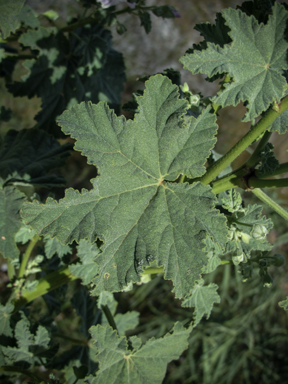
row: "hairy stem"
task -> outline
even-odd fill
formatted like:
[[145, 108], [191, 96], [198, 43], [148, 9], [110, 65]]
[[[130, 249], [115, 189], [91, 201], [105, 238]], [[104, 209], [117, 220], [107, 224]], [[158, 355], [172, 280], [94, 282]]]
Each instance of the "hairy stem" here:
[[29, 259], [34, 248], [38, 241], [39, 241], [40, 237], [39, 235], [35, 235], [30, 241], [30, 242], [24, 254], [21, 264], [18, 277], [19, 279], [23, 277], [25, 274], [26, 267]]
[[267, 195], [260, 189], [251, 189], [252, 193], [265, 203], [276, 212], [286, 220], [288, 221], [288, 212], [282, 207]]
[[200, 181], [205, 184], [208, 184], [212, 181], [228, 166], [249, 146], [264, 132], [268, 129], [268, 128], [274, 121], [278, 117], [288, 108], [288, 95], [281, 102], [281, 107], [279, 108], [279, 112], [277, 112], [273, 109], [270, 109], [267, 113], [247, 134], [222, 157], [211, 166], [207, 171], [204, 176], [200, 177]]
[[61, 268], [63, 269], [55, 271], [40, 279], [36, 288], [34, 291], [23, 291], [20, 298], [15, 298], [17, 299], [12, 300], [12, 304], [14, 304], [14, 312], [18, 311], [21, 307], [30, 302], [57, 288], [74, 280], [78, 278], [76, 276], [72, 275], [68, 267]]
[[288, 178], [278, 179], [259, 179], [256, 177], [250, 177], [248, 181], [249, 187], [258, 188], [275, 188], [288, 187]]

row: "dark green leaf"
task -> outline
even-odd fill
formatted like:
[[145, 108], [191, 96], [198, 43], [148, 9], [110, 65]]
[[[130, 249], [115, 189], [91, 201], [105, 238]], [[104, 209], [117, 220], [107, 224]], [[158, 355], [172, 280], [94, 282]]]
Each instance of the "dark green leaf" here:
[[6, 258], [14, 259], [18, 258], [19, 252], [15, 240], [15, 236], [17, 232], [21, 226], [21, 218], [19, 212], [23, 204], [26, 199], [24, 194], [14, 187], [9, 186], [4, 188], [4, 189], [0, 187], [0, 253]]
[[15, 32], [18, 27], [19, 27], [20, 23], [17, 17], [17, 16], [20, 12], [25, 2], [25, 0], [14, 0], [10, 1], [4, 0], [0, 0], [0, 30], [2, 31], [2, 35], [3, 39], [5, 39], [9, 36], [11, 32]]
[[182, 297], [188, 294], [195, 281], [199, 279], [203, 265], [208, 264], [203, 241], [208, 233], [222, 248], [226, 241], [226, 230], [225, 217], [214, 209], [214, 196], [210, 188], [199, 183], [190, 184], [176, 184], [171, 182], [183, 173], [192, 178], [202, 175], [205, 171], [203, 166], [215, 141], [214, 135], [217, 128], [215, 115], [210, 113], [210, 108], [204, 110], [198, 119], [186, 116], [183, 121], [187, 106], [186, 100], [179, 100], [178, 87], [172, 84], [167, 77], [157, 75], [149, 79], [143, 96], [138, 98], [139, 111], [134, 120], [125, 121], [124, 116], [117, 118], [104, 102], [94, 105], [83, 103], [64, 113], [59, 120], [65, 133], [77, 138], [75, 148], [87, 156], [89, 163], [96, 164], [101, 176], [93, 180], [94, 189], [90, 191], [83, 190], [81, 194], [71, 189], [67, 190], [65, 198], [58, 203], [49, 198], [44, 206], [36, 202], [25, 206], [23, 213], [26, 222], [40, 233], [55, 236], [63, 243], [68, 243], [86, 238], [93, 242], [98, 236], [105, 241], [100, 253], [96, 259], [99, 269], [97, 277], [93, 281], [96, 285], [96, 295], [104, 290], [115, 291], [121, 290], [131, 281], [139, 281], [143, 266], [148, 265], [154, 260], [165, 268], [165, 278], [174, 281], [176, 297]]

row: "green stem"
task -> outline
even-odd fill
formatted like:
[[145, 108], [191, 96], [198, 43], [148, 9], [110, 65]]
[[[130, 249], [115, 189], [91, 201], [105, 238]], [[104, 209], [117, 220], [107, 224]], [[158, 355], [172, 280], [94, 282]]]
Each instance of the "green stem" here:
[[14, 278], [15, 274], [15, 269], [13, 263], [12, 265], [12, 260], [8, 258], [7, 263], [8, 272], [8, 276], [10, 281]]
[[104, 313], [107, 320], [109, 324], [113, 329], [117, 331], [118, 335], [119, 334], [115, 321], [111, 312], [108, 306], [106, 305], [101, 305], [101, 308]]
[[250, 167], [254, 167], [257, 163], [259, 159], [259, 155], [269, 140], [272, 134], [272, 132], [266, 131], [261, 139], [253, 153], [246, 163], [247, 166]]
[[0, 372], [4, 372], [19, 373], [24, 375], [30, 378], [34, 381], [38, 383], [41, 383], [42, 381], [40, 378], [31, 372], [27, 370], [23, 369], [13, 366], [1, 366], [0, 368]]
[[77, 339], [67, 336], [63, 334], [58, 333], [54, 333], [53, 332], [52, 337], [58, 338], [62, 338], [61, 339], [69, 341], [74, 344], [76, 345], [89, 346], [89, 341], [86, 339]]
[[250, 177], [248, 181], [249, 187], [258, 188], [275, 188], [288, 187], [288, 178], [278, 179], [259, 179], [256, 177]]
[[184, 183], [184, 182], [186, 178], [187, 177], [183, 174], [182, 174], [179, 179], [179, 183]]
[[85, 25], [92, 24], [99, 22], [99, 19], [97, 18], [85, 18], [87, 19], [82, 19], [72, 24], [66, 26], [62, 28], [60, 28], [60, 31], [65, 32], [69, 32], [74, 30]]
[[153, 274], [164, 273], [164, 268], [146, 268], [148, 269], [144, 269], [142, 273], [142, 274], [146, 275], [147, 274]]
[[24, 254], [21, 264], [18, 277], [19, 279], [23, 277], [25, 274], [25, 272], [27, 264], [28, 261], [34, 248], [38, 241], [39, 241], [40, 237], [39, 235], [35, 235], [31, 240]]
[[200, 181], [205, 184], [208, 184], [212, 181], [228, 166], [249, 146], [264, 132], [265, 132], [274, 121], [278, 117], [288, 108], [288, 95], [282, 100], [278, 113], [274, 109], [270, 109], [267, 113], [247, 134], [222, 157], [211, 166], [207, 171], [204, 176], [200, 177]]
[[229, 264], [233, 264], [233, 262], [229, 260], [222, 260], [220, 264], [223, 265]]
[[251, 189], [252, 193], [265, 203], [276, 212], [286, 220], [288, 221], [288, 212], [282, 207], [267, 195], [260, 189]]
[[244, 164], [244, 166], [243, 166], [237, 170], [211, 183], [212, 191], [216, 194], [223, 192], [232, 188], [239, 187], [243, 189], [247, 189], [247, 185], [245, 180], [243, 178], [247, 173], [247, 169]]
[[274, 172], [269, 174], [269, 173], [262, 175], [261, 174], [259, 175], [256, 169], [255, 174], [259, 179], [263, 178], [268, 178], [272, 177], [288, 172], [288, 162], [287, 162], [279, 165], [279, 166]]
[[55, 271], [40, 279], [36, 288], [34, 291], [25, 291], [21, 292], [21, 297], [16, 299], [12, 300], [12, 304], [14, 304], [14, 312], [17, 312], [21, 307], [30, 302], [61, 286], [70, 282], [78, 278], [76, 276], [72, 275], [68, 267], [61, 268], [63, 269]]

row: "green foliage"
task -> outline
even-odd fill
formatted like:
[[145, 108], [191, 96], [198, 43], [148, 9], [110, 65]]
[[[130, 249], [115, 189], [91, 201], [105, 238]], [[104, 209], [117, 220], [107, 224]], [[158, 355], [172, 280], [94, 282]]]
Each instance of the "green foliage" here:
[[185, 329], [180, 323], [176, 323], [173, 329], [173, 333], [169, 333], [160, 339], [151, 338], [145, 345], [141, 346], [141, 339], [135, 336], [131, 340], [133, 351], [129, 351], [127, 343], [124, 337], [118, 337], [116, 332], [110, 327], [105, 327], [99, 326], [91, 328], [91, 333], [97, 348], [98, 352], [96, 357], [100, 364], [100, 368], [95, 379], [89, 378], [89, 383], [106, 383], [109, 378], [117, 377], [119, 383], [146, 383], [148, 381], [154, 384], [161, 383], [164, 377], [167, 363], [170, 361], [179, 357], [183, 350], [187, 348], [187, 339], [191, 329]]
[[[119, 383], [280, 383], [287, 377], [287, 299], [284, 292], [285, 258], [275, 244], [287, 241], [287, 227], [272, 210], [288, 221], [288, 211], [279, 204], [275, 193], [265, 194], [260, 188], [288, 187], [287, 178], [278, 176], [288, 172], [287, 162], [280, 164], [274, 154], [270, 136], [286, 133], [288, 124], [287, 5], [269, 1], [246, 1], [235, 10], [230, 8], [218, 13], [214, 24], [198, 23], [195, 28], [204, 40], [192, 46], [179, 61], [194, 74], [204, 73], [208, 82], [219, 81], [220, 89], [216, 95], [207, 98], [182, 81], [180, 72], [172, 68], [139, 77], [144, 86], [121, 105], [126, 76], [123, 55], [112, 48], [112, 28], [123, 38], [129, 33], [128, 18], [136, 16], [148, 35], [154, 17], [177, 18], [180, 14], [170, 5], [147, 6], [145, 0], [79, 0], [66, 21], [51, 9], [39, 14], [21, 1], [0, 2], [0, 75], [13, 96], [41, 99], [41, 110], [35, 115], [36, 125], [27, 129], [11, 128], [15, 115], [13, 103], [0, 108], [0, 225], [1, 283], [0, 325], [0, 379], [4, 384], [29, 382], [54, 384]], [[248, 108], [243, 120], [251, 123], [250, 130], [225, 154], [216, 153], [219, 109], [236, 105], [242, 102]], [[247, 149], [251, 156], [235, 169], [233, 161]], [[259, 205], [251, 194], [266, 204]], [[273, 245], [273, 237], [283, 234]]]
[[[211, 77], [219, 73], [227, 73], [232, 79], [213, 99], [214, 103], [224, 106], [235, 105], [242, 101], [247, 103], [247, 111], [242, 121], [251, 121], [267, 110], [274, 101], [279, 102], [286, 88], [286, 81], [282, 71], [288, 69], [286, 54], [288, 43], [284, 38], [288, 14], [280, 4], [275, 3], [272, 14], [269, 18], [267, 25], [259, 24], [253, 15], [249, 17], [239, 10], [228, 9], [221, 11], [226, 24], [230, 28], [229, 35], [233, 41], [231, 45], [226, 44], [223, 48], [217, 44], [207, 42], [207, 49], [199, 51], [195, 50], [192, 54], [188, 54], [179, 61], [194, 74], [204, 73]], [[273, 48], [277, 45], [277, 51]]]

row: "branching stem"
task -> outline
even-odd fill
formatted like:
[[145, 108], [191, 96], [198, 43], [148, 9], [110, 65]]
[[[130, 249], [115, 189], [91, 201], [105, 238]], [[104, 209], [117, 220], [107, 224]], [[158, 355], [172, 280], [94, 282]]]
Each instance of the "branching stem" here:
[[275, 211], [286, 220], [288, 221], [288, 212], [282, 207], [267, 195], [260, 189], [252, 189], [252, 193], [265, 203]]
[[200, 179], [201, 183], [208, 184], [212, 181], [228, 166], [249, 146], [263, 133], [265, 132], [278, 116], [288, 109], [288, 95], [281, 101], [281, 107], [279, 108], [279, 112], [277, 112], [273, 109], [270, 109], [267, 113], [256, 125], [252, 127], [250, 131], [238, 142], [222, 157], [211, 166], [207, 171]]

